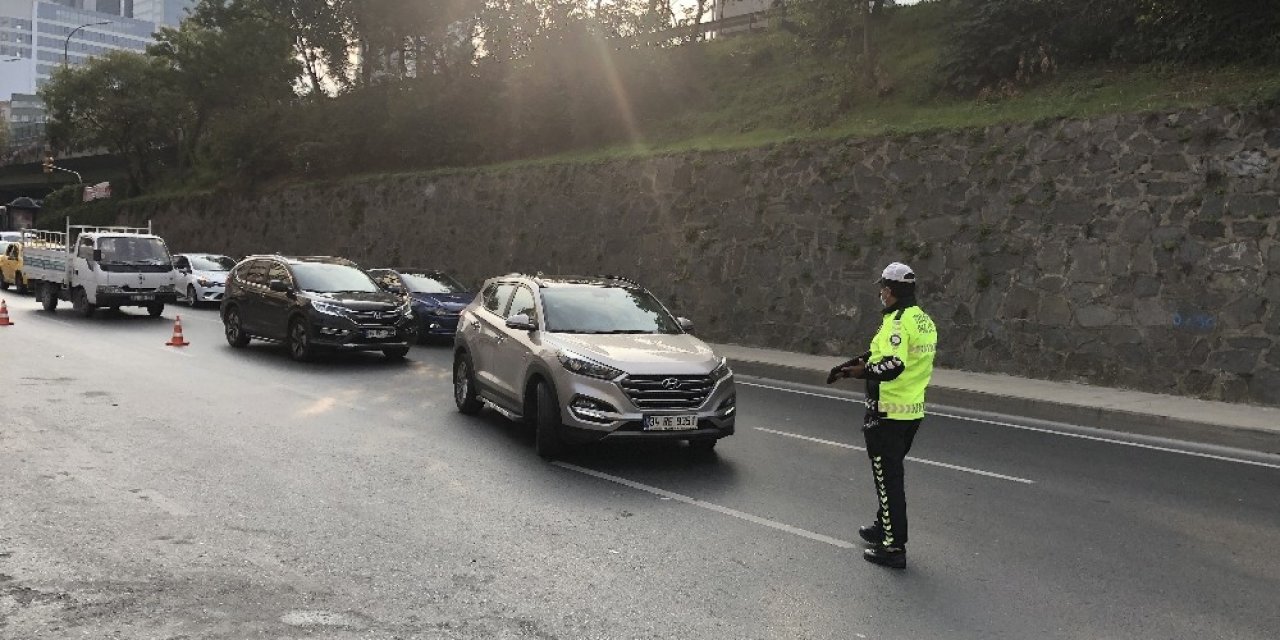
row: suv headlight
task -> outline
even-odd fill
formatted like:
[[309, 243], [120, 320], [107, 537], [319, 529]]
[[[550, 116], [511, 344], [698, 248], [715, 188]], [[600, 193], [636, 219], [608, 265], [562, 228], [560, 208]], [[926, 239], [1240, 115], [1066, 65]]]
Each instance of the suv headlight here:
[[608, 380], [612, 380], [625, 374], [618, 369], [589, 360], [569, 352], [561, 351], [556, 354], [558, 359], [564, 367], [571, 372], [584, 376]]
[[729, 365], [726, 357], [722, 357], [719, 364], [710, 372], [709, 376], [714, 380], [719, 380], [725, 377], [731, 373], [731, 369]]
[[202, 277], [197, 278], [196, 282], [202, 287], [209, 287], [213, 285], [214, 281], [202, 276]]
[[342, 317], [347, 317], [349, 310], [345, 307], [336, 304], [320, 301], [313, 300], [311, 303], [312, 308], [319, 312], [324, 314]]

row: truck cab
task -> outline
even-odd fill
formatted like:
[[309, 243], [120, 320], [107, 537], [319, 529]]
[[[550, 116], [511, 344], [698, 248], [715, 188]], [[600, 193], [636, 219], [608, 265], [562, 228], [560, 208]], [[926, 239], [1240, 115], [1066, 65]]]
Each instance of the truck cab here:
[[[75, 280], [87, 303], [95, 307], [144, 306], [158, 316], [163, 309], [164, 304], [176, 302], [176, 272], [166, 244], [160, 237], [148, 234], [107, 233], [81, 233], [76, 242], [76, 250], [70, 261]], [[78, 303], [73, 290], [72, 303]]]

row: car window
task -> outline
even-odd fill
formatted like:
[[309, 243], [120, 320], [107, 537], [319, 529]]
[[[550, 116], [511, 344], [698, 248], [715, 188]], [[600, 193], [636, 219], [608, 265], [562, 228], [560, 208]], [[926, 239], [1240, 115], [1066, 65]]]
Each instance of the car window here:
[[383, 269], [371, 270], [368, 273], [379, 286], [384, 289], [389, 289], [402, 286], [399, 278], [395, 272]]
[[230, 258], [226, 256], [216, 255], [203, 255], [199, 256], [191, 256], [190, 261], [191, 267], [197, 270], [211, 272], [228, 271], [235, 266], [235, 262]]
[[486, 290], [484, 301], [484, 305], [486, 309], [495, 314], [501, 316], [506, 307], [515, 287], [514, 283], [498, 283]]
[[307, 291], [321, 293], [344, 292], [376, 292], [380, 289], [365, 272], [353, 266], [342, 264], [311, 262], [293, 264], [292, 268], [298, 288]]
[[433, 294], [463, 293], [468, 290], [465, 286], [447, 274], [437, 272], [425, 273], [418, 273], [400, 273], [401, 277], [409, 291], [416, 293]]
[[506, 319], [510, 319], [516, 315], [523, 314], [536, 321], [537, 317], [535, 299], [531, 290], [525, 286], [519, 286], [513, 295], [509, 310], [506, 315]]
[[175, 264], [176, 268], [181, 269], [190, 269], [190, 263], [186, 257], [182, 256], [175, 257]]
[[292, 279], [288, 271], [283, 264], [276, 262], [272, 262], [268, 265], [266, 276], [268, 284], [273, 280], [279, 280], [287, 284], [292, 284]]
[[682, 332], [677, 323], [656, 299], [642, 289], [601, 286], [571, 286], [543, 289], [542, 296], [546, 330], [552, 332], [577, 333], [638, 333], [678, 334]]
[[257, 285], [263, 286], [267, 286], [267, 271], [269, 262], [265, 260], [255, 260], [248, 264], [243, 277], [246, 282]]

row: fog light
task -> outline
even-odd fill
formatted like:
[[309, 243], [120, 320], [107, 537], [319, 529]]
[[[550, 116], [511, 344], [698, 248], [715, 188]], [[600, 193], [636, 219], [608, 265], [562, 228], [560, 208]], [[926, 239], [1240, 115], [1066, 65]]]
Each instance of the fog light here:
[[599, 423], [607, 423], [618, 419], [617, 409], [606, 402], [580, 395], [574, 397], [570, 404], [571, 413], [582, 420]]
[[348, 333], [346, 330], [338, 328], [326, 327], [320, 327], [318, 332], [322, 335], [327, 336], [340, 336]]
[[736, 395], [731, 395], [719, 404], [717, 411], [726, 417], [732, 415], [736, 412]]

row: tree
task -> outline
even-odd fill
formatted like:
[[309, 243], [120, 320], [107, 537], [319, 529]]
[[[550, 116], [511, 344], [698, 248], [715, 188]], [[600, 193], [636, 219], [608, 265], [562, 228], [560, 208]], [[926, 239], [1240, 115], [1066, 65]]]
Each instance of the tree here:
[[48, 135], [54, 148], [61, 150], [83, 150], [104, 149], [126, 160], [128, 178], [127, 193], [133, 196], [143, 191], [155, 178], [161, 150], [174, 144], [180, 100], [168, 81], [168, 71], [160, 61], [137, 53], [113, 51], [82, 66], [57, 69], [39, 92], [49, 114]]
[[177, 29], [164, 27], [157, 35], [157, 43], [148, 48], [148, 54], [166, 68], [165, 82], [182, 98], [176, 114], [179, 124], [180, 163], [183, 168], [194, 164], [211, 121], [228, 110], [250, 110], [294, 98], [292, 86], [301, 73], [286, 22], [268, 12], [269, 5], [259, 0], [203, 0]]

